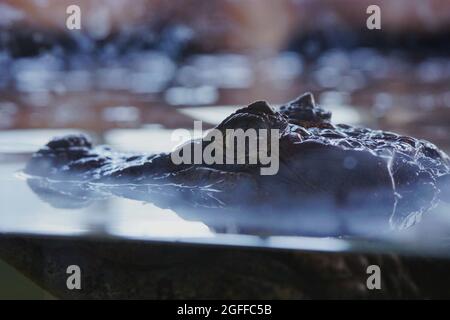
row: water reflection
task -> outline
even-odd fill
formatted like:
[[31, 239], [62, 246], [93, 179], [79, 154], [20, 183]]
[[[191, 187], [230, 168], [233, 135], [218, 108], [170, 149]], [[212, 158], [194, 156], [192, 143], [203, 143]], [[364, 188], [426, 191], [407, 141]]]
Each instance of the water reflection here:
[[[169, 209], [152, 203], [127, 199], [102, 192], [101, 186], [95, 193], [81, 195], [88, 202], [76, 201], [81, 207], [69, 209], [56, 208], [41, 200], [29, 187], [23, 176], [17, 174], [26, 164], [21, 158], [15, 158], [14, 162], [1, 161], [0, 166], [0, 213], [0, 233], [48, 234], [76, 236], [84, 235], [107, 236], [154, 241], [179, 241], [187, 243], [266, 247], [275, 248], [333, 251], [358, 250], [395, 250], [413, 253], [444, 255], [448, 253], [450, 222], [448, 214], [450, 207], [442, 203], [425, 217], [421, 223], [414, 227], [401, 232], [389, 232], [364, 239], [360, 238], [346, 239], [317, 238], [317, 236], [333, 233], [341, 222], [333, 216], [325, 214], [326, 208], [322, 208], [324, 213], [314, 207], [309, 214], [298, 215], [278, 210], [267, 212], [262, 211], [255, 213], [241, 211], [178, 207]], [[51, 136], [68, 133], [65, 131], [20, 131], [0, 134], [3, 148], [9, 147], [10, 154], [27, 153]], [[126, 149], [130, 148], [129, 142], [137, 139], [136, 147], [142, 146], [142, 140], [156, 142], [167, 139], [170, 131], [156, 126], [134, 132], [127, 130], [111, 131], [111, 135], [106, 135], [107, 142]], [[20, 143], [16, 145], [9, 142], [11, 135], [15, 135], [16, 142], [22, 135], [28, 143], [32, 137], [36, 141], [25, 149]], [[58, 191], [62, 191], [62, 201], [67, 201], [63, 193], [71, 188], [67, 183], [61, 186], [56, 185]], [[165, 151], [166, 145], [155, 143], [154, 151]], [[364, 221], [363, 227], [372, 228], [375, 221]], [[313, 234], [314, 238], [304, 237]]]
[[[248, 235], [253, 233], [239, 230], [230, 218], [225, 228], [211, 228], [206, 225], [211, 222], [220, 223], [220, 214], [209, 216], [210, 220], [205, 222], [199, 221], [199, 214], [195, 210], [181, 217], [174, 210], [160, 208], [152, 204], [115, 197], [99, 200], [84, 208], [74, 209], [57, 209], [42, 201], [31, 191], [22, 177], [18, 178], [17, 172], [22, 169], [25, 163], [4, 163], [0, 163], [0, 186], [2, 190], [0, 197], [0, 232], [9, 233], [77, 236], [86, 235], [102, 237], [106, 236], [153, 241], [174, 241], [188, 243], [259, 247], [272, 248], [329, 251], [367, 250], [396, 251], [417, 254], [444, 255], [448, 254], [450, 222], [448, 215], [449, 206], [440, 205], [424, 219], [422, 223], [404, 232], [387, 233], [371, 239], [357, 239], [312, 238], [301, 236], [279, 236], [283, 230], [283, 222], [285, 228], [302, 222], [283, 215], [282, 221], [278, 217], [283, 212], [277, 212], [277, 216], [272, 220], [267, 220], [263, 217], [258, 218], [259, 226], [266, 224], [266, 233], [260, 234], [256, 237]], [[314, 215], [314, 225], [317, 229], [317, 215]], [[279, 225], [278, 229], [272, 227]], [[240, 217], [240, 222], [245, 221]]]
[[150, 203], [143, 203], [130, 200], [124, 200], [117, 198], [112, 198], [109, 202], [109, 208], [108, 219], [110, 219], [106, 228], [108, 233], [115, 235], [124, 237], [147, 238], [159, 238], [163, 237], [178, 238], [208, 238], [213, 237], [213, 233], [205, 224], [200, 221], [187, 221], [181, 218], [171, 210], [160, 208]]
[[77, 235], [85, 233], [89, 230], [85, 223], [85, 218], [89, 216], [90, 209], [81, 209], [74, 212], [62, 213], [57, 210], [49, 208], [49, 206], [41, 201], [33, 194], [25, 183], [15, 177], [15, 173], [23, 168], [23, 164], [13, 163], [1, 163], [0, 168], [1, 183], [0, 208], [1, 217], [0, 224], [0, 232], [7, 233], [14, 232], [37, 234], [57, 234]]
[[145, 204], [124, 199], [112, 198], [104, 200], [99, 197], [98, 201], [84, 207], [67, 210], [56, 208], [42, 201], [32, 192], [19, 172], [26, 163], [1, 163], [0, 168], [0, 186], [2, 190], [0, 208], [1, 215], [0, 224], [0, 233], [15, 233], [53, 235], [64, 235], [71, 236], [87, 234], [98, 235], [112, 234], [129, 237], [168, 237], [172, 239], [184, 237], [206, 237], [211, 236], [211, 232], [203, 223], [187, 221], [177, 216], [173, 211], [159, 208], [150, 204]]

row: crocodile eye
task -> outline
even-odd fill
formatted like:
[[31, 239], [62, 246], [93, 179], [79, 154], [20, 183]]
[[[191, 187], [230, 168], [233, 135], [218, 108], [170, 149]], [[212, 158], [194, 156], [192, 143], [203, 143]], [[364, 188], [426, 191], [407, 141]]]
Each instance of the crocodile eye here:
[[270, 145], [266, 142], [270, 141], [270, 125], [264, 118], [257, 115], [245, 114], [247, 115], [237, 115], [228, 121], [224, 130], [225, 155], [227, 160], [237, 164], [258, 164], [258, 155], [259, 149], [263, 148], [265, 152], [270, 149]]
[[265, 129], [269, 129], [270, 125], [268, 124], [266, 119], [258, 115], [241, 113], [242, 114], [237, 114], [233, 116], [227, 121], [223, 123], [222, 128], [225, 129], [243, 129], [241, 130], [253, 129], [257, 130], [267, 128]]

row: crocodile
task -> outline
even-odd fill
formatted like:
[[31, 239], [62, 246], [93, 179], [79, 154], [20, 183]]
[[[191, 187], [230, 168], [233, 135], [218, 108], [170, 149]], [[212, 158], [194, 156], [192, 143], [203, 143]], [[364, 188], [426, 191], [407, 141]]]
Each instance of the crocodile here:
[[[171, 152], [156, 154], [140, 154], [116, 152], [107, 146], [94, 146], [86, 135], [69, 135], [55, 138], [33, 155], [23, 171], [30, 177], [29, 184], [42, 198], [56, 206], [61, 205], [57, 196], [63, 195], [71, 206], [81, 206], [95, 198], [111, 194], [133, 199], [152, 202], [161, 207], [170, 208], [191, 207], [198, 211], [215, 209], [234, 210], [238, 212], [253, 212], [249, 219], [258, 220], [268, 211], [274, 219], [274, 224], [281, 220], [285, 212], [316, 218], [324, 226], [330, 218], [340, 222], [339, 234], [351, 234], [366, 231], [360, 226], [368, 226], [372, 230], [400, 230], [414, 225], [443, 198], [450, 179], [450, 161], [448, 156], [433, 144], [427, 141], [390, 132], [342, 124], [332, 124], [331, 113], [316, 104], [312, 93], [306, 93], [276, 109], [264, 101], [258, 101], [237, 110], [215, 127], [226, 136], [226, 129], [266, 128], [279, 130], [279, 171], [273, 175], [261, 175], [259, 170], [263, 164], [174, 164], [171, 158]], [[188, 143], [193, 148], [199, 145], [205, 149], [204, 139], [193, 139]], [[225, 142], [223, 147], [228, 149], [230, 142]]]

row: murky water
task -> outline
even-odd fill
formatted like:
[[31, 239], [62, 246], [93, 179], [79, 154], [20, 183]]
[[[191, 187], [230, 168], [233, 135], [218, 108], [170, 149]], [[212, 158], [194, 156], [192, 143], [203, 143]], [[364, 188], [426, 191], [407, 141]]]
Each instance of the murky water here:
[[[429, 213], [421, 223], [408, 230], [388, 233], [367, 239], [357, 238], [340, 239], [324, 237], [304, 237], [300, 232], [305, 230], [305, 226], [318, 232], [330, 230], [330, 226], [311, 214], [306, 221], [279, 212], [274, 216], [254, 215], [261, 234], [249, 229], [248, 216], [221, 218], [220, 213], [213, 209], [205, 215], [204, 210], [198, 212], [192, 211], [187, 214], [161, 208], [151, 203], [131, 200], [113, 196], [109, 196], [92, 202], [89, 206], [79, 209], [66, 209], [56, 208], [41, 200], [29, 187], [20, 172], [25, 163], [17, 160], [13, 162], [3, 161], [0, 165], [0, 187], [2, 191], [0, 198], [0, 232], [5, 233], [45, 235], [113, 237], [151, 241], [159, 241], [210, 244], [221, 244], [239, 246], [250, 246], [304, 250], [344, 251], [359, 250], [395, 251], [418, 254], [448, 255], [450, 243], [450, 218], [448, 214], [450, 207], [442, 204]], [[297, 228], [300, 235], [294, 235]], [[368, 226], [372, 221], [367, 221]]]

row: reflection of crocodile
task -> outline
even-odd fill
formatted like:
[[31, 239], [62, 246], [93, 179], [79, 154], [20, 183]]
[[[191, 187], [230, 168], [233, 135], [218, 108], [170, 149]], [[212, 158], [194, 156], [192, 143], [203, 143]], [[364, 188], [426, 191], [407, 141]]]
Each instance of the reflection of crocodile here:
[[[134, 155], [117, 153], [104, 146], [94, 148], [86, 137], [73, 135], [54, 139], [32, 157], [25, 170], [30, 175], [49, 178], [31, 185], [42, 196], [51, 201], [57, 193], [65, 195], [73, 200], [81, 202], [90, 197], [86, 191], [95, 186], [106, 192], [130, 198], [154, 202], [160, 206], [173, 208], [182, 204], [202, 208], [248, 208], [252, 206], [263, 207], [273, 213], [282, 214], [281, 210], [310, 213], [314, 207], [314, 214], [324, 211], [330, 212], [343, 223], [341, 233], [355, 232], [352, 222], [386, 228], [403, 228], [412, 225], [437, 202], [440, 180], [448, 179], [450, 168], [450, 158], [431, 143], [392, 133], [348, 126], [330, 124], [331, 114], [316, 106], [312, 95], [308, 93], [274, 111], [266, 102], [256, 102], [235, 112], [216, 127], [224, 133], [227, 128], [279, 129], [281, 134], [279, 141], [279, 172], [272, 176], [263, 176], [259, 174], [260, 165], [172, 164], [170, 154], [146, 155]], [[85, 187], [76, 189], [66, 187], [75, 181]], [[200, 144], [202, 140], [192, 140], [191, 145]]]

